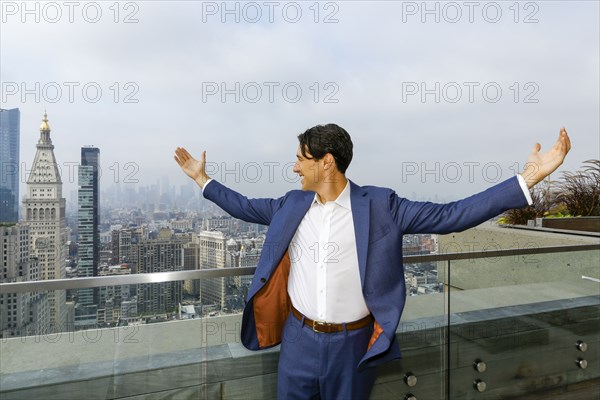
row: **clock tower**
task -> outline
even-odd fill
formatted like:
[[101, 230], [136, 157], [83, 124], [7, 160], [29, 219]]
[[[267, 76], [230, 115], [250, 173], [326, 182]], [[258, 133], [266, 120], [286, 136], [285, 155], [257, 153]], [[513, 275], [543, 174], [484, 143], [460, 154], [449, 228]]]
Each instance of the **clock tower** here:
[[[65, 208], [66, 202], [62, 195], [62, 183], [60, 173], [53, 150], [54, 146], [50, 137], [51, 132], [46, 112], [44, 114], [40, 130], [40, 138], [36, 146], [37, 150], [27, 181], [27, 191], [26, 197], [23, 201], [23, 214], [24, 222], [29, 225], [31, 237], [32, 255], [38, 258], [41, 279], [66, 279], [66, 267], [68, 231], [66, 225]], [[59, 332], [67, 329], [66, 290], [56, 290], [48, 292], [49, 310], [49, 321], [52, 326], [47, 328], [48, 333]]]

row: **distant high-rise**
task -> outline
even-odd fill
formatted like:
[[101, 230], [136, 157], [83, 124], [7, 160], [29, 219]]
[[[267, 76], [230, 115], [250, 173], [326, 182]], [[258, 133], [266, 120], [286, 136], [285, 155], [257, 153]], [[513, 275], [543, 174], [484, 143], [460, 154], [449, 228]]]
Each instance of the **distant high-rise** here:
[[[195, 234], [192, 236], [192, 240], [184, 245], [184, 270], [193, 270], [200, 269], [200, 241], [199, 236]], [[195, 279], [190, 279], [185, 281], [184, 282], [184, 293], [192, 295], [196, 297], [200, 296], [200, 284], [201, 280]]]
[[[111, 324], [118, 323], [120, 319], [123, 302], [136, 299], [135, 296], [131, 296], [132, 289], [135, 289], [135, 285], [111, 285], [113, 286], [101, 287], [98, 288], [98, 296], [99, 300], [98, 305], [97, 317], [99, 325]], [[107, 267], [102, 269], [99, 273], [100, 276], [104, 276], [127, 275], [131, 274], [131, 269], [128, 264], [121, 264]], [[128, 317], [135, 317], [132, 312], [128, 312]], [[135, 308], [137, 311], [137, 304]]]
[[[137, 261], [137, 273], [143, 273], [182, 271], [184, 263], [184, 252], [183, 247], [188, 239], [175, 236], [168, 229], [161, 231], [157, 239], [143, 239], [133, 246]], [[141, 313], [156, 313], [173, 312], [181, 301], [182, 297], [182, 280], [158, 283], [142, 284], [137, 285], [137, 311]]]
[[[68, 231], [65, 213], [66, 202], [62, 195], [62, 181], [53, 150], [54, 146], [50, 137], [51, 130], [45, 112], [40, 129], [40, 137], [36, 146], [37, 150], [27, 182], [27, 195], [23, 202], [23, 219], [30, 227], [32, 255], [38, 259], [42, 279], [66, 279], [66, 267]], [[54, 325], [51, 329], [61, 330], [67, 328], [66, 290], [56, 290], [48, 292], [50, 323]]]
[[19, 195], [19, 153], [20, 131], [20, 112], [18, 108], [8, 110], [0, 109], [0, 169], [1, 173], [0, 180], [0, 222], [16, 223], [18, 219]]
[[78, 194], [78, 252], [79, 256], [78, 271], [78, 277], [85, 277], [98, 276], [99, 252], [100, 243], [99, 226], [99, 162], [100, 152], [98, 148], [90, 147], [85, 147], [81, 149], [81, 164], [79, 165], [78, 182], [79, 187]]
[[[98, 268], [100, 256], [99, 213], [99, 166], [100, 149], [91, 146], [81, 148], [81, 162], [79, 166], [78, 181], [79, 188], [78, 193], [78, 258], [77, 277], [83, 277], [98, 276]], [[75, 326], [92, 326], [96, 324], [96, 317], [98, 305], [98, 290], [94, 288], [77, 289], [77, 305], [75, 309]]]
[[[200, 248], [200, 264], [202, 269], [226, 268], [226, 247], [227, 237], [223, 232], [217, 231], [203, 231], [199, 234]], [[201, 280], [201, 300], [204, 305], [214, 305], [218, 311], [225, 307], [226, 285], [226, 277], [219, 278], [210, 278]]]
[[[42, 335], [47, 333], [48, 325], [48, 295], [44, 292], [26, 292], [16, 293], [0, 294], [0, 338], [6, 338], [14, 336]], [[28, 225], [18, 223], [13, 225], [7, 224], [0, 225], [0, 236], [3, 242], [0, 252], [2, 256], [0, 260], [0, 283], [33, 281], [40, 279], [39, 272], [38, 260], [30, 255], [30, 229]]]

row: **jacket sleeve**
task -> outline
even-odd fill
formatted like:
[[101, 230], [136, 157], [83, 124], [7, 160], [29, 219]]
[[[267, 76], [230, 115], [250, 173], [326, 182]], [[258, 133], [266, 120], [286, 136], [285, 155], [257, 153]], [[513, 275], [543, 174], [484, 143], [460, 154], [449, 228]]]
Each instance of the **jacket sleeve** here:
[[393, 191], [389, 197], [389, 206], [394, 220], [400, 227], [403, 232], [413, 234], [423, 233], [442, 234], [462, 231], [477, 225], [509, 209], [528, 206], [528, 201], [519, 183], [517, 177], [513, 177], [480, 193], [471, 196], [464, 199], [446, 204], [439, 204], [428, 202], [416, 202], [398, 197]]
[[264, 198], [254, 199], [250, 199], [233, 190], [226, 187], [215, 180], [211, 180], [205, 187], [202, 193], [205, 198], [213, 202], [233, 217], [249, 222], [265, 225], [270, 225], [273, 215], [284, 203], [285, 197], [274, 199]]

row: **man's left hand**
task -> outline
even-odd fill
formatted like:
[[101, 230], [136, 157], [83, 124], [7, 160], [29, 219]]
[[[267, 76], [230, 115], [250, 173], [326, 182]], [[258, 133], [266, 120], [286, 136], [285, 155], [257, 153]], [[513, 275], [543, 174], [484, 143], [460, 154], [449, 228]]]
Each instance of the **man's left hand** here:
[[539, 143], [535, 143], [533, 150], [529, 156], [523, 172], [521, 174], [530, 188], [541, 181], [547, 176], [557, 169], [563, 162], [567, 154], [571, 148], [570, 140], [565, 128], [563, 127], [560, 132], [558, 140], [552, 148], [543, 154], [539, 153], [541, 146]]

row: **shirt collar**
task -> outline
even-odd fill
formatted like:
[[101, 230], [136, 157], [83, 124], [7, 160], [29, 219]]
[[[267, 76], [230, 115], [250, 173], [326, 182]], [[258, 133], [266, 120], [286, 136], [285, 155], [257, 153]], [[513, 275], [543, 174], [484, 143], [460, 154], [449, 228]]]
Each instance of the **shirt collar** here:
[[[336, 200], [332, 201], [336, 204], [351, 211], [351, 201], [350, 190], [351, 192], [350, 180], [347, 180], [347, 184]], [[316, 204], [321, 205], [325, 205], [320, 201], [316, 192], [312, 203], [313, 207]]]

